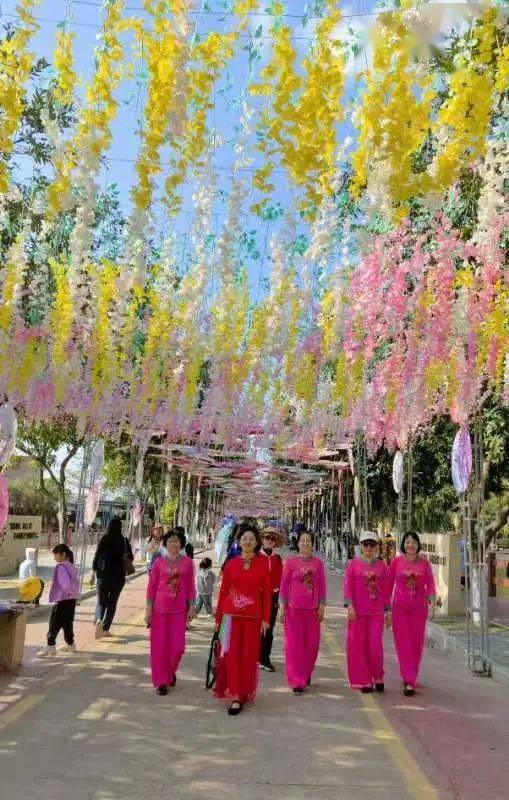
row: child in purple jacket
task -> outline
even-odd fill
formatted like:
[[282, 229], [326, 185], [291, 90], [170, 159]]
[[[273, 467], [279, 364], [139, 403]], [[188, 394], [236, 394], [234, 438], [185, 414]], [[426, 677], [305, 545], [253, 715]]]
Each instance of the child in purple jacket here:
[[64, 633], [65, 645], [60, 649], [67, 652], [76, 652], [73, 625], [75, 613], [76, 601], [79, 595], [79, 585], [78, 576], [73, 563], [73, 553], [66, 544], [58, 544], [52, 550], [56, 564], [49, 596], [49, 601], [55, 603], [52, 610], [47, 637], [47, 647], [43, 648], [37, 653], [37, 657], [46, 657], [56, 653], [56, 638], [62, 628]]

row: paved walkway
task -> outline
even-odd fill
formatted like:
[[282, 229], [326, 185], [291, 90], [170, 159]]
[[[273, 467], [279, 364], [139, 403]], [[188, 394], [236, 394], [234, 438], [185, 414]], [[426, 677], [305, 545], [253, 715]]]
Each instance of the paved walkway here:
[[146, 632], [142, 617], [145, 576], [132, 581], [122, 593], [115, 639], [94, 641], [91, 620], [93, 600], [86, 601], [79, 607], [77, 628], [79, 653], [71, 656], [60, 655], [49, 662], [33, 660], [35, 649], [44, 637], [46, 622], [37, 618], [29, 622], [26, 665], [16, 678], [0, 677], [0, 771], [2, 800], [138, 800], [144, 796], [153, 800], [274, 800], [443, 800], [500, 800], [504, 793], [498, 788], [507, 784], [509, 697], [494, 681], [471, 678], [456, 662], [427, 651], [422, 692], [414, 698], [403, 698], [392, 654], [387, 656], [387, 693], [383, 696], [363, 696], [348, 689], [342, 670], [343, 611], [340, 607], [337, 576], [331, 575], [331, 600], [315, 684], [302, 698], [291, 695], [284, 684], [281, 657], [281, 630], [277, 631], [275, 659], [279, 671], [273, 675], [262, 673], [258, 702], [237, 718], [228, 718], [222, 705], [203, 689], [204, 670], [212, 628], [210, 620], [198, 619], [188, 637], [188, 646], [176, 688], [165, 699], [154, 695], [148, 672]]

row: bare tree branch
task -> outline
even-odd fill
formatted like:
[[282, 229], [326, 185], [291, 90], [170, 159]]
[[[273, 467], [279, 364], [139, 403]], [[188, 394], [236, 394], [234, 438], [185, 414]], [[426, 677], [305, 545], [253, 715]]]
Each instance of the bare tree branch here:
[[57, 486], [59, 485], [59, 481], [54, 472], [52, 468], [46, 459], [41, 454], [36, 451], [32, 450], [22, 443], [22, 442], [18, 441], [16, 443], [16, 448], [33, 459], [35, 461], [46, 471]]
[[508, 502], [506, 506], [499, 510], [495, 517], [486, 528], [485, 531], [486, 546], [488, 546], [497, 534], [509, 521], [509, 496], [507, 497]]

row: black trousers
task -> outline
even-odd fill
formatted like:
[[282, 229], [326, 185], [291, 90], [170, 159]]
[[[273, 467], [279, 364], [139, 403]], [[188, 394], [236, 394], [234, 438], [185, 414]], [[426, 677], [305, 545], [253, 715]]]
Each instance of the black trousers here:
[[116, 612], [117, 603], [122, 590], [125, 584], [125, 577], [121, 578], [102, 577], [97, 579], [97, 594], [96, 621], [102, 621], [103, 625], [103, 630], [108, 631], [110, 628]]
[[54, 605], [51, 613], [47, 638], [47, 642], [48, 646], [54, 646], [59, 632], [63, 629], [65, 642], [70, 645], [74, 644], [74, 633], [73, 626], [76, 604], [76, 599], [69, 599], [58, 602]]
[[279, 606], [279, 592], [274, 592], [272, 596], [272, 605], [270, 623], [268, 630], [266, 631], [261, 640], [260, 663], [263, 664], [267, 664], [270, 662], [270, 658], [273, 642], [273, 632], [277, 617]]

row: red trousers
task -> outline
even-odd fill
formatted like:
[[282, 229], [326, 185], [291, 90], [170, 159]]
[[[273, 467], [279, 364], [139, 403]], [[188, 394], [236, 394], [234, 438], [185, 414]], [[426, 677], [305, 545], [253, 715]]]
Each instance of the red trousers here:
[[220, 699], [237, 700], [241, 702], [249, 702], [255, 699], [258, 679], [258, 661], [260, 652], [261, 620], [241, 617], [231, 617], [231, 634], [227, 652], [222, 653], [216, 666], [216, 681], [213, 693]]

